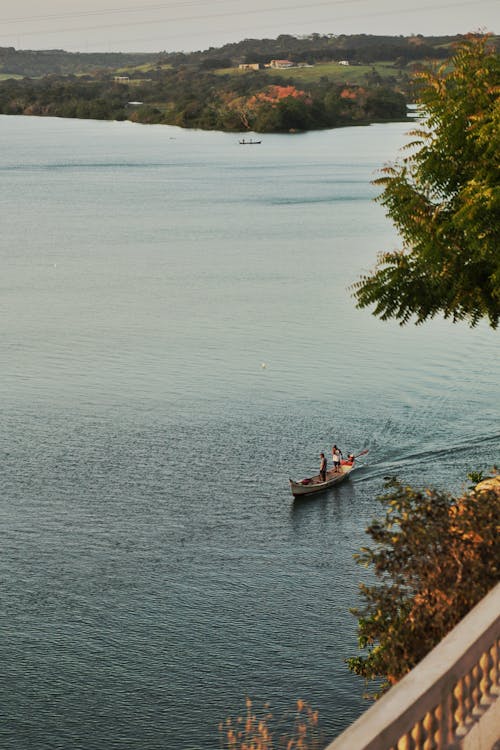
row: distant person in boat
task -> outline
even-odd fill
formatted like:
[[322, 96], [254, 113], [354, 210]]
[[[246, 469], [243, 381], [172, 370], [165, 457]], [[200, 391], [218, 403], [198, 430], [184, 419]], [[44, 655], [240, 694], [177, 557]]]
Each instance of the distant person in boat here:
[[340, 471], [340, 464], [342, 456], [342, 453], [339, 448], [335, 445], [332, 448], [332, 456], [334, 472], [336, 472]]
[[325, 456], [323, 452], [321, 452], [320, 455], [320, 466], [319, 473], [321, 481], [324, 482], [326, 481], [327, 465], [327, 461]]

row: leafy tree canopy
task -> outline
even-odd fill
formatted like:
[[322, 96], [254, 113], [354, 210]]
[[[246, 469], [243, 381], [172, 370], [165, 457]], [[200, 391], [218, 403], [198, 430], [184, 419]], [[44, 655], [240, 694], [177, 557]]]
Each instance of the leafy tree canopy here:
[[376, 548], [363, 548], [357, 558], [360, 563], [372, 569], [379, 582], [371, 586], [360, 584], [364, 606], [352, 611], [358, 618], [358, 636], [360, 649], [367, 654], [347, 659], [349, 669], [369, 681], [383, 679], [382, 690], [396, 682], [415, 666], [488, 592], [500, 579], [500, 477], [496, 476], [457, 498], [433, 489], [415, 490], [393, 479], [386, 484], [387, 494], [379, 498], [385, 508], [385, 517], [372, 523], [367, 530]]
[[353, 287], [358, 307], [374, 306], [374, 314], [385, 320], [393, 318], [404, 324], [414, 317], [418, 324], [440, 313], [454, 321], [466, 320], [472, 327], [481, 319], [486, 319], [493, 328], [497, 327], [500, 314], [500, 151], [499, 56], [489, 44], [488, 37], [471, 37], [460, 43], [451, 65], [418, 75], [418, 98], [424, 114], [423, 126], [411, 133], [417, 138], [409, 147], [409, 154], [383, 171], [383, 176], [375, 182], [384, 188], [379, 200], [384, 206], [403, 239], [403, 250], [382, 253], [373, 272], [362, 277]]

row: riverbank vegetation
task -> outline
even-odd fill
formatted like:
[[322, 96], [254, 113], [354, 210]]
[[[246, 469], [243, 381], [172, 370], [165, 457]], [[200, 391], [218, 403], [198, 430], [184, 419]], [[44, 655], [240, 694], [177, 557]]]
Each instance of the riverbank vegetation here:
[[250, 130], [261, 132], [283, 132], [406, 119], [406, 101], [403, 95], [386, 86], [365, 87], [337, 84], [326, 81], [304, 88], [284, 84], [279, 77], [253, 75], [237, 77], [195, 72], [181, 68], [176, 70], [164, 70], [153, 80], [136, 80], [132, 83], [99, 78], [74, 78], [48, 77], [38, 80], [28, 79], [0, 82], [0, 113], [78, 118], [125, 120], [148, 124], [166, 124], [186, 127], [239, 132]]
[[246, 40], [201, 52], [148, 55], [66, 53], [60, 49], [39, 52], [0, 48], [0, 114], [124, 120], [229, 131], [287, 132], [406, 119], [406, 105], [412, 100], [411, 77], [415, 65], [426, 66], [433, 60], [449, 60], [456, 37], [423, 38], [415, 37], [340, 36], [313, 34], [306, 37], [283, 35], [273, 40]]

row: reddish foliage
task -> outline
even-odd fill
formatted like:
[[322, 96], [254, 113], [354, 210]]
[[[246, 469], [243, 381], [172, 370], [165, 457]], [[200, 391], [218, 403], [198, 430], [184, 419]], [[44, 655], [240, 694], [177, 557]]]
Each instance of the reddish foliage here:
[[366, 93], [364, 89], [360, 87], [352, 88], [346, 87], [341, 91], [340, 96], [341, 99], [345, 99], [356, 100], [362, 96]]
[[291, 85], [287, 86], [270, 85], [264, 90], [249, 98], [248, 103], [250, 107], [266, 102], [274, 104], [278, 103], [279, 101], [290, 97], [304, 101], [307, 104], [311, 104], [313, 99], [305, 92]]

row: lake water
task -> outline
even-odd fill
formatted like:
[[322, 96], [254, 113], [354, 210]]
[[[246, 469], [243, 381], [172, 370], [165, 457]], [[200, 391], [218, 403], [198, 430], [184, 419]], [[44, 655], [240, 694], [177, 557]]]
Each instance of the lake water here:
[[[114, 123], [0, 116], [1, 273], [1, 544], [0, 739], [1, 750], [76, 750], [211, 750], [218, 747], [218, 721], [242, 712], [246, 695], [282, 715], [301, 697], [318, 709], [325, 739], [331, 739], [364, 709], [362, 682], [348, 673], [343, 659], [356, 653], [356, 623], [348, 608], [356, 604], [358, 582], [367, 576], [351, 556], [368, 540], [363, 530], [376, 513], [384, 476], [398, 474], [404, 481], [460, 490], [470, 469], [488, 470], [499, 458], [498, 335], [482, 325], [473, 330], [437, 319], [425, 326], [401, 328], [356, 310], [348, 286], [373, 265], [377, 252], [399, 245], [370, 181], [406, 140], [407, 124], [390, 124], [289, 136], [265, 135], [260, 146], [239, 146], [236, 135]], [[334, 441], [347, 451], [370, 448], [365, 464], [346, 484], [308, 502], [292, 503], [287, 480], [317, 470], [319, 450], [329, 451]]]

